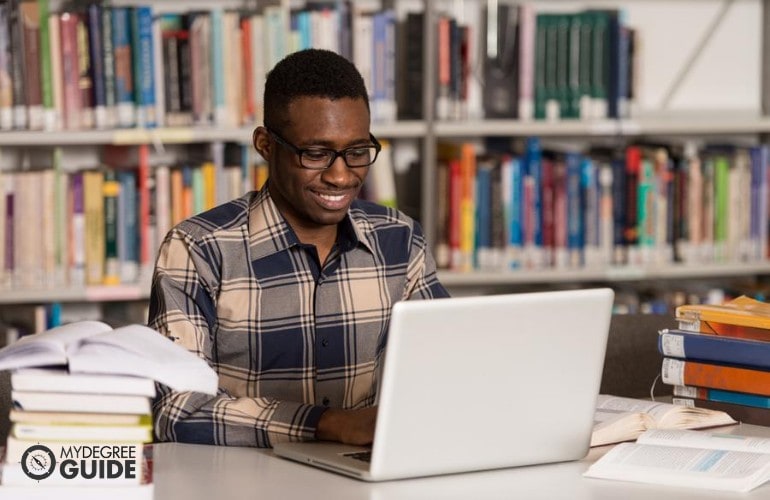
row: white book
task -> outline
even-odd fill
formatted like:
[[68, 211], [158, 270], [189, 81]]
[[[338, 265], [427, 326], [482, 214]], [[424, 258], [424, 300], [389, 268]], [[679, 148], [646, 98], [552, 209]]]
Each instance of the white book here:
[[0, 350], [0, 370], [50, 366], [67, 366], [71, 373], [96, 373], [130, 375], [149, 378], [166, 385], [177, 391], [193, 391], [216, 395], [219, 378], [206, 361], [148, 327], [136, 324], [114, 329], [104, 323], [96, 321], [81, 321], [60, 326], [33, 336], [25, 336], [17, 342]]
[[584, 473], [585, 477], [608, 479], [725, 491], [750, 491], [770, 479], [770, 439], [694, 431], [672, 430], [649, 430], [640, 436], [636, 443], [623, 443], [616, 446], [596, 462]]
[[142, 415], [151, 413], [151, 407], [150, 398], [144, 396], [126, 395], [90, 394], [47, 392], [32, 392], [12, 390], [11, 395], [12, 403], [14, 408], [33, 412], [39, 411], [44, 412], [83, 412], [106, 413], [111, 412]]
[[101, 441], [106, 443], [127, 442], [151, 442], [153, 438], [152, 425], [150, 421], [145, 425], [102, 425], [98, 426], [75, 424], [60, 424], [52, 425], [24, 423], [20, 422], [12, 424], [11, 435], [18, 439], [43, 442], [58, 441]]
[[11, 385], [13, 389], [18, 391], [111, 394], [137, 395], [149, 397], [155, 397], [155, 384], [153, 380], [144, 377], [104, 374], [86, 374], [70, 373], [62, 369], [39, 369], [31, 368], [14, 371], [11, 375]]

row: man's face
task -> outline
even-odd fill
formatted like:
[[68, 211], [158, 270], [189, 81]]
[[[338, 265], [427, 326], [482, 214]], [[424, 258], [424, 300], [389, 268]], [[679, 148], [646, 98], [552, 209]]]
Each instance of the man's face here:
[[[331, 166], [324, 170], [311, 170], [301, 167], [299, 155], [279, 142], [261, 126], [255, 133], [255, 148], [268, 160], [271, 196], [281, 212], [295, 230], [315, 230], [330, 226], [335, 226], [344, 218], [351, 203], [357, 197], [368, 171], [368, 167], [348, 168], [342, 157], [337, 157]], [[288, 111], [289, 124], [284, 130], [273, 130], [286, 141], [301, 149], [317, 147], [338, 150], [351, 147], [371, 144], [369, 132], [370, 114], [363, 99], [346, 98], [334, 100], [317, 97], [301, 97], [291, 102]]]

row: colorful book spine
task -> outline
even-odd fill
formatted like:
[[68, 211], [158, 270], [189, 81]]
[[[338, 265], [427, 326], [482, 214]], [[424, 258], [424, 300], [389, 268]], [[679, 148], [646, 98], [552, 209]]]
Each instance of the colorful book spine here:
[[41, 99], [43, 110], [43, 128], [46, 130], [55, 130], [57, 125], [53, 96], [52, 56], [51, 49], [51, 35], [49, 23], [50, 12], [49, 9], [49, 0], [37, 0], [38, 7], [40, 66]]
[[15, 56], [21, 56], [24, 62], [24, 82], [26, 93], [27, 128], [31, 130], [42, 130], [44, 125], [43, 101], [42, 92], [41, 65], [42, 56], [40, 42], [40, 19], [39, 4], [35, 2], [20, 2], [18, 6], [19, 10], [19, 18], [21, 25], [21, 32], [23, 49], [22, 53], [16, 52]]
[[673, 403], [698, 408], [703, 408], [726, 412], [734, 419], [739, 422], [748, 424], [766, 426], [770, 419], [770, 409], [737, 404], [719, 401], [714, 401], [703, 399], [683, 398], [674, 398]]
[[104, 267], [103, 284], [108, 285], [115, 285], [120, 284], [120, 264], [118, 252], [118, 201], [120, 193], [120, 184], [114, 171], [109, 170], [105, 172], [102, 187], [104, 210], [104, 240], [105, 244], [104, 251]]
[[120, 127], [133, 127], [136, 122], [136, 109], [134, 99], [134, 76], [131, 37], [131, 19], [129, 7], [111, 7], [112, 15], [112, 27], [114, 58], [117, 123]]
[[223, 11], [219, 8], [215, 8], [210, 11], [211, 35], [211, 47], [210, 54], [211, 58], [210, 62], [212, 74], [212, 90], [214, 123], [221, 125], [227, 124], [228, 116], [225, 99], [224, 61], [223, 42], [224, 37], [223, 28]]
[[770, 409], [770, 397], [761, 396], [731, 391], [690, 386], [673, 386], [673, 393], [674, 397], [694, 398], [705, 400], [721, 402]]
[[157, 125], [155, 101], [153, 30], [152, 9], [148, 6], [138, 6], [131, 9], [131, 23], [133, 39], [133, 72], [135, 79], [134, 98], [137, 108], [137, 126], [151, 128]]
[[68, 211], [70, 215], [70, 221], [68, 233], [69, 249], [69, 281], [72, 286], [83, 286], [86, 281], [86, 225], [84, 183], [85, 174], [81, 172], [73, 172], [69, 178]]
[[106, 113], [106, 124], [108, 128], [115, 127], [117, 120], [117, 96], [115, 72], [115, 62], [112, 14], [112, 8], [101, 7], [101, 32], [102, 38], [101, 42], [102, 46], [104, 81], [104, 97]]
[[745, 366], [766, 369], [770, 369], [770, 342], [766, 342], [713, 335], [707, 335], [677, 330], [667, 330], [660, 331], [658, 342], [658, 351], [665, 356]]
[[662, 366], [662, 382], [669, 385], [687, 385], [749, 393], [766, 396], [770, 396], [770, 371], [706, 363], [697, 361], [668, 358], [664, 358]]

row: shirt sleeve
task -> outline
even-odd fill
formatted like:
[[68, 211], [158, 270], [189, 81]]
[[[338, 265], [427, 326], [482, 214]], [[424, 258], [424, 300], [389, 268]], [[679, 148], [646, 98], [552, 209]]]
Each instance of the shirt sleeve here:
[[[158, 440], [221, 445], [269, 447], [279, 441], [301, 441], [314, 439], [318, 421], [325, 408], [296, 402], [279, 401], [271, 398], [235, 397], [220, 388], [217, 396], [188, 392], [177, 392], [158, 384], [158, 392], [153, 407], [155, 433]], [[204, 257], [208, 254], [196, 244], [191, 237], [178, 229], [174, 229], [168, 235], [159, 250], [152, 284], [148, 325], [207, 361], [213, 368], [212, 343], [216, 326], [215, 291], [209, 284], [215, 282], [216, 270]]]
[[435, 260], [429, 249], [420, 225], [415, 220], [411, 242], [410, 255], [407, 270], [407, 283], [404, 300], [415, 299], [424, 299], [445, 298], [451, 296], [438, 279]]

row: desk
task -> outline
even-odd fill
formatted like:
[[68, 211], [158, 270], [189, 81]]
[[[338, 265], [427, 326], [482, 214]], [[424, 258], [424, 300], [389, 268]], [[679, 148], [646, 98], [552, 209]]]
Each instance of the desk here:
[[[517, 498], [523, 499], [616, 500], [659, 500], [663, 499], [692, 500], [734, 498], [749, 499], [770, 498], [770, 484], [765, 484], [747, 494], [733, 494], [708, 490], [688, 489], [584, 478], [580, 475], [610, 447], [594, 448], [582, 461], [378, 483], [367, 483], [276, 457], [270, 450], [164, 443], [155, 446], [155, 500], [267, 499], [298, 500], [318, 499], [351, 500], [470, 499], [475, 500]], [[747, 435], [770, 437], [770, 427], [738, 425], [724, 428], [724, 432]]]

